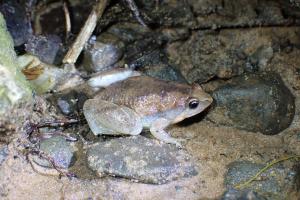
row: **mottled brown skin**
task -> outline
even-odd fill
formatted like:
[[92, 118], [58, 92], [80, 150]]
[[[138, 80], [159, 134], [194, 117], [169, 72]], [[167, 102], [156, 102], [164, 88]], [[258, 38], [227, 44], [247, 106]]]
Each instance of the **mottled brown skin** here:
[[126, 106], [134, 110], [142, 116], [150, 115], [168, 110], [179, 107], [184, 107], [188, 98], [191, 97], [194, 88], [186, 84], [182, 84], [160, 80], [146, 76], [139, 76], [135, 77], [132, 77], [124, 81], [115, 83], [100, 91], [95, 97], [107, 101], [117, 104]]

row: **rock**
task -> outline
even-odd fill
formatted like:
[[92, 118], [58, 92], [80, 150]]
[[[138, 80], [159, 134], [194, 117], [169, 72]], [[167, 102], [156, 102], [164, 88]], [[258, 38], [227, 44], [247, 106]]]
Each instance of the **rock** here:
[[200, 30], [192, 33], [191, 37], [185, 41], [178, 41], [167, 45], [166, 51], [171, 65], [177, 65], [182, 74], [189, 83], [197, 82], [200, 83], [205, 83], [210, 80], [215, 78], [228, 79], [243, 74], [244, 72], [271, 71], [265, 69], [274, 69], [273, 65], [271, 65], [273, 58], [279, 53], [283, 51], [291, 51], [292, 46], [298, 46], [300, 42], [297, 34], [300, 29], [296, 28], [253, 28], [249, 29], [223, 29], [219, 31], [207, 30]]
[[[247, 188], [254, 191], [263, 196], [267, 199], [290, 199], [290, 195], [294, 195], [299, 193], [299, 185], [295, 184], [299, 181], [299, 168], [295, 168], [295, 165], [290, 165], [287, 164], [283, 165], [277, 165], [272, 167], [266, 171], [260, 176], [259, 181], [253, 181]], [[243, 183], [251, 178], [256, 175], [256, 173], [264, 167], [264, 165], [250, 162], [251, 161], [236, 161], [228, 164], [228, 170], [225, 176], [225, 184], [227, 188], [231, 188], [238, 184]]]
[[182, 41], [169, 44], [167, 50], [168, 57], [173, 65], [173, 63], [180, 67], [181, 72], [185, 78], [189, 83], [197, 82], [199, 83], [203, 83], [215, 77], [224, 78], [228, 79], [234, 76], [242, 74], [244, 70], [243, 66], [246, 64], [246, 60], [247, 56], [243, 54], [244, 52], [243, 48], [236, 46], [229, 42], [224, 47], [224, 40], [227, 40], [226, 35], [224, 38], [213, 31], [199, 31], [192, 35], [189, 40], [182, 42]]
[[135, 41], [127, 45], [125, 48], [124, 62], [128, 64], [129, 68], [132, 68], [142, 72], [146, 75], [164, 80], [172, 81], [176, 81], [186, 83], [186, 81], [179, 70], [172, 66], [168, 63], [168, 59], [166, 55], [161, 49], [161, 41], [157, 38], [153, 36], [146, 36], [143, 38]]
[[159, 143], [155, 140], [146, 138], [142, 136], [131, 136], [98, 143], [90, 148], [87, 153], [89, 167], [100, 176], [107, 174], [114, 176], [130, 179], [146, 183], [159, 184], [167, 183], [167, 182], [181, 178], [194, 176], [198, 173], [195, 166], [190, 160], [190, 156], [183, 150], [179, 150], [173, 145], [163, 143]]
[[5, 0], [0, 2], [0, 11], [3, 15], [6, 21], [8, 30], [12, 36], [14, 43], [15, 46], [19, 46], [25, 43], [32, 34], [31, 22], [30, 21], [26, 13], [25, 7], [25, 3], [23, 3], [17, 0]]
[[[186, 27], [191, 28], [196, 25], [196, 20], [190, 7], [186, 1], [168, 1], [160, 2], [158, 5], [156, 1], [141, 0], [137, 2], [137, 6], [141, 14], [141, 17], [147, 25], [156, 27], [160, 26], [171, 27]], [[115, 24], [117, 22], [127, 22], [136, 23], [137, 19], [133, 15], [127, 3], [118, 2], [108, 8], [97, 25], [102, 28], [106, 27], [111, 24]]]
[[159, 65], [149, 66], [145, 66], [138, 71], [140, 71], [149, 76], [160, 79], [170, 81], [174, 81], [182, 83], [187, 83], [187, 82], [182, 75], [179, 70], [176, 69], [170, 65], [165, 64], [161, 64]]
[[5, 22], [3, 17], [0, 12], [0, 114], [7, 112], [7, 110], [11, 108], [11, 106], [19, 104], [23, 102], [29, 102], [32, 98], [32, 92], [29, 85], [26, 80], [24, 76], [21, 72], [18, 64], [16, 61], [16, 54], [14, 50], [14, 47], [12, 39], [7, 30]]
[[271, 72], [265, 74], [248, 74], [234, 78], [222, 84], [214, 90], [212, 95], [215, 101], [216, 105], [215, 109], [207, 116], [216, 123], [230, 126], [254, 132], [260, 132], [264, 134], [272, 135], [277, 134], [288, 127], [291, 123], [293, 119], [295, 111], [295, 106], [294, 97], [289, 90], [284, 84], [279, 75]]
[[141, 67], [152, 65], [156, 65], [165, 61], [166, 61], [166, 57], [160, 49], [161, 45], [157, 39], [152, 35], [148, 35], [127, 45], [125, 48], [124, 59], [125, 63], [128, 64], [129, 67], [134, 69], [139, 68], [143, 68]]
[[113, 25], [106, 31], [109, 33], [114, 35], [124, 42], [126, 44], [128, 44], [134, 42], [134, 41], [142, 39], [145, 35], [149, 33], [149, 30], [139, 24], [133, 23], [118, 23]]
[[0, 167], [1, 165], [6, 159], [8, 155], [8, 149], [7, 145], [4, 145], [0, 147]]
[[[271, 1], [265, 0], [259, 1], [243, 0], [238, 2], [217, 0], [188, 0], [188, 4], [190, 5], [196, 19], [196, 23], [195, 27], [199, 28], [213, 28], [214, 26], [220, 29], [228, 27], [235, 28], [233, 27], [258, 26], [273, 26], [288, 23], [289, 20], [297, 20], [296, 14], [288, 13], [294, 10], [290, 4], [289, 6], [289, 2], [283, 1]], [[299, 23], [298, 20], [294, 23]]]
[[53, 105], [57, 106], [61, 112], [65, 115], [71, 116], [78, 115], [80, 111], [83, 107], [83, 103], [88, 99], [88, 97], [85, 93], [81, 92], [77, 92], [77, 91], [72, 90], [70, 91], [64, 91], [53, 94], [49, 99], [52, 104]]
[[25, 48], [26, 52], [38, 57], [41, 61], [50, 64], [59, 64], [62, 58], [62, 42], [60, 38], [56, 35], [48, 35], [46, 36], [41, 35], [37, 36], [33, 36], [29, 38], [25, 45]]
[[100, 36], [102, 37], [97, 38], [97, 41], [92, 41], [91, 39], [89, 43], [87, 46], [84, 51], [84, 60], [83, 65], [88, 71], [95, 72], [103, 71], [109, 69], [114, 64], [119, 61], [123, 54], [123, 49], [124, 45], [122, 42], [112, 35], [106, 34], [104, 34]]
[[[57, 166], [64, 169], [68, 168], [73, 165], [76, 159], [75, 154], [76, 149], [75, 148], [71, 142], [67, 142], [65, 137], [61, 136], [54, 136], [52, 137], [44, 140], [40, 142], [40, 150], [43, 152], [56, 163]], [[52, 167], [52, 166], [48, 161], [37, 156], [34, 156], [33, 159], [34, 162], [43, 167], [53, 168]]]
[[241, 190], [243, 191], [232, 189], [230, 189], [224, 193], [220, 200], [266, 200], [264, 199], [266, 198], [262, 197], [255, 192], [250, 190]]

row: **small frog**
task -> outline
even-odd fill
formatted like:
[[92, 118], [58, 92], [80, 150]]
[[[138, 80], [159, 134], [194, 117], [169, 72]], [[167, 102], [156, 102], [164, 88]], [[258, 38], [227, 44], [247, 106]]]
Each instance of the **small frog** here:
[[209, 94], [205, 93], [199, 85], [190, 85], [161, 80], [147, 76], [134, 74], [133, 76], [107, 86], [102, 90], [92, 99], [87, 100], [84, 104], [83, 111], [92, 132], [96, 135], [106, 134], [107, 135], [137, 135], [141, 133], [143, 128], [148, 128], [153, 136], [159, 140], [167, 143], [171, 143], [181, 147], [180, 142], [170, 136], [164, 129], [170, 125], [181, 121], [187, 118], [195, 115], [201, 112], [209, 106], [213, 100]]

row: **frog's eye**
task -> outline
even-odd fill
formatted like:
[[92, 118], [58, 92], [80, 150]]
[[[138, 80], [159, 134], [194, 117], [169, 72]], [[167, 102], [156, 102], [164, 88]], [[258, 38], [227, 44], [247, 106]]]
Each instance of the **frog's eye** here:
[[196, 99], [192, 99], [188, 102], [190, 103], [188, 104], [190, 109], [194, 109], [198, 107], [199, 103], [200, 102]]

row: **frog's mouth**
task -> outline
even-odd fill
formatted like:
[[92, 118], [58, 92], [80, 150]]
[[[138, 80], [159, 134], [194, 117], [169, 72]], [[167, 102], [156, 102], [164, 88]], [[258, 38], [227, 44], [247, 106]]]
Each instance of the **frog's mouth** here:
[[199, 101], [197, 106], [194, 105], [193, 107], [191, 106], [192, 107], [187, 106], [185, 110], [181, 113], [174, 119], [173, 123], [177, 123], [184, 120], [185, 119], [191, 117], [200, 113], [205, 110], [205, 109], [209, 107], [209, 106], [212, 102], [209, 100], [205, 100], [203, 101]]

